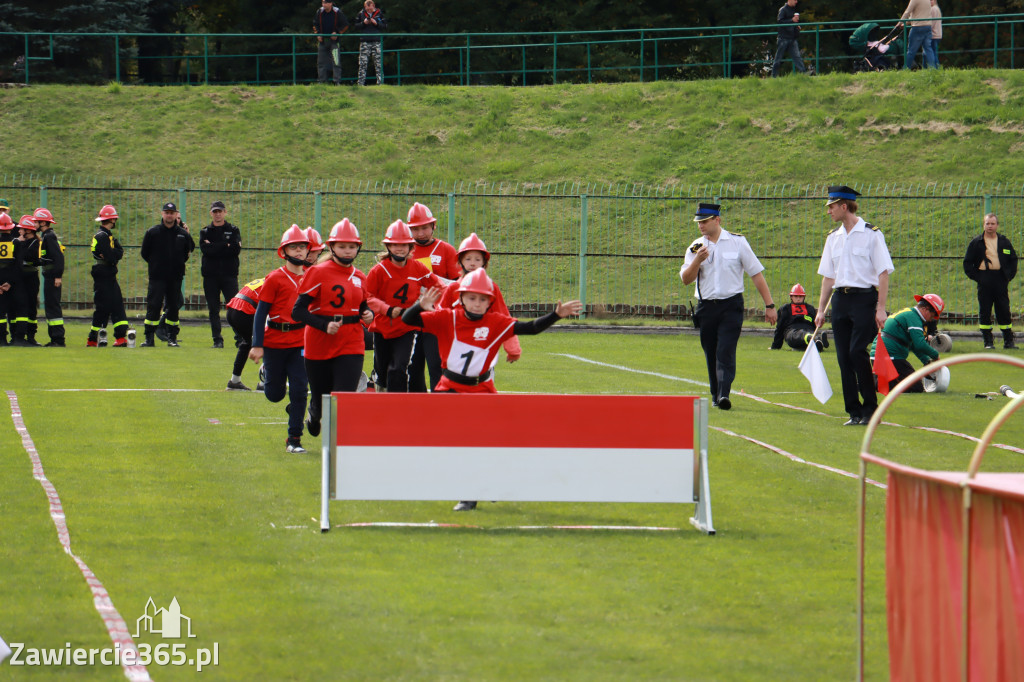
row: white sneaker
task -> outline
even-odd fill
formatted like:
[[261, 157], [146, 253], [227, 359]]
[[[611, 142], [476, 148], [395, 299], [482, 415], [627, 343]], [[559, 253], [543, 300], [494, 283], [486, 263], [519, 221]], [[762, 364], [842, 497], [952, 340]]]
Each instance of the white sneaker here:
[[299, 439], [297, 438], [288, 438], [286, 445], [286, 451], [289, 453], [304, 453], [308, 452], [303, 448]]

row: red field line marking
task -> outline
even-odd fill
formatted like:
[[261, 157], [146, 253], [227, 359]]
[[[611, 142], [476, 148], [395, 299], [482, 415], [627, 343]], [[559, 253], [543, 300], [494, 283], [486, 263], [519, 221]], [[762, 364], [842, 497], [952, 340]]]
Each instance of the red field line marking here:
[[[47, 478], [39, 455], [24, 422], [16, 394], [12, 391], [5, 391], [10, 403], [12, 421], [32, 462], [33, 476], [40, 484], [48, 499], [50, 516], [55, 526], [60, 544], [78, 567], [92, 594], [94, 606], [101, 617], [113, 644], [120, 647], [122, 659], [130, 649], [134, 655], [130, 657], [138, 661], [138, 650], [125, 622], [117, 610], [102, 583], [81, 558], [72, 552], [70, 536], [60, 498], [55, 487]], [[133, 682], [152, 682], [146, 666], [141, 665], [129, 665], [122, 663], [122, 668], [127, 678]]]
[[615, 525], [540, 525], [518, 526], [503, 526], [487, 527], [469, 524], [440, 523], [430, 522], [356, 522], [358, 523], [339, 524], [334, 527], [387, 527], [410, 528], [448, 528], [494, 530], [595, 530], [638, 531], [679, 531], [683, 529], [673, 527], [623, 526]]

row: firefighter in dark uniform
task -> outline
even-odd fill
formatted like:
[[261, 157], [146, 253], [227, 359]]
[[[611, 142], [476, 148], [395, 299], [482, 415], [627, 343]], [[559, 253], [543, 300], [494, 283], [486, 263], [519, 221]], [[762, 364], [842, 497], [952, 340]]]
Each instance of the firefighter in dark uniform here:
[[177, 337], [179, 330], [179, 312], [183, 304], [182, 288], [186, 263], [195, 246], [187, 226], [181, 220], [175, 204], [170, 202], [163, 204], [161, 222], [147, 230], [143, 238], [140, 253], [142, 259], [148, 263], [149, 284], [147, 294], [147, 310], [145, 322], [145, 342], [140, 346], [151, 347], [155, 345], [154, 338], [161, 314], [161, 309], [165, 308], [168, 331], [167, 346], [178, 347]]
[[833, 337], [842, 383], [845, 409], [850, 417], [845, 426], [867, 425], [878, 405], [868, 348], [887, 318], [886, 307], [890, 276], [894, 268], [883, 234], [876, 226], [867, 223], [857, 215], [857, 197], [861, 195], [847, 186], [829, 186], [829, 197], [826, 204], [830, 218], [841, 225], [828, 234], [817, 272], [823, 278], [815, 327], [824, 325], [825, 309], [831, 300]]
[[37, 347], [41, 345], [36, 341], [37, 325], [36, 321], [38, 305], [40, 252], [41, 244], [38, 238], [36, 222], [31, 215], [24, 215], [18, 222], [21, 259], [21, 277], [14, 301], [15, 313], [11, 345]]
[[[201, 229], [199, 238], [202, 255], [201, 273], [203, 278], [203, 285], [208, 311], [214, 348], [223, 348], [222, 328], [220, 318], [221, 296], [226, 304], [239, 292], [238, 278], [241, 238], [239, 228], [225, 220], [225, 204], [219, 200], [212, 203], [210, 212], [212, 219], [209, 225]], [[241, 340], [235, 335], [236, 345]]]
[[736, 372], [736, 351], [744, 317], [744, 274], [749, 276], [765, 303], [765, 317], [770, 324], [776, 324], [777, 315], [768, 285], [763, 275], [763, 268], [744, 236], [721, 229], [720, 205], [700, 203], [694, 219], [698, 224], [702, 236], [694, 241], [687, 250], [679, 276], [685, 285], [696, 283], [700, 340], [705, 355], [713, 406], [723, 410], [731, 409], [730, 391]]
[[994, 348], [992, 325], [992, 309], [994, 304], [996, 319], [1003, 336], [1004, 349], [1016, 348], [1013, 335], [1008, 292], [1008, 284], [1016, 275], [1018, 257], [1009, 239], [998, 231], [998, 217], [990, 212], [984, 219], [983, 233], [977, 236], [969, 243], [963, 263], [965, 274], [977, 284], [977, 295], [979, 306], [979, 324], [986, 349]]
[[40, 241], [40, 259], [42, 267], [44, 315], [47, 321], [48, 342], [46, 347], [65, 347], [65, 331], [62, 314], [61, 296], [62, 292], [62, 278], [64, 271], [64, 248], [51, 226], [56, 222], [47, 208], [37, 208], [32, 215], [39, 227], [38, 234]]
[[[789, 295], [790, 303], [783, 306], [779, 311], [775, 335], [770, 348], [774, 350], [781, 349], [784, 342], [795, 350], [806, 350], [809, 339], [815, 332], [814, 320], [816, 313], [816, 309], [805, 302], [806, 293], [801, 284], [797, 283], [792, 287]], [[819, 352], [828, 347], [827, 333], [823, 333], [814, 341]]]
[[13, 332], [15, 302], [22, 269], [20, 248], [21, 242], [15, 240], [15, 224], [7, 213], [0, 211], [0, 346], [8, 346], [8, 328], [9, 320]]
[[95, 309], [86, 346], [93, 347], [98, 346], [98, 336], [101, 328], [106, 326], [108, 321], [112, 322], [115, 340], [114, 347], [127, 347], [127, 339], [128, 325], [122, 292], [117, 279], [117, 265], [124, 255], [123, 247], [112, 234], [119, 216], [114, 206], [105, 204], [101, 209], [96, 220], [101, 225], [92, 240], [90, 248], [94, 262], [91, 272], [94, 283], [94, 301]]

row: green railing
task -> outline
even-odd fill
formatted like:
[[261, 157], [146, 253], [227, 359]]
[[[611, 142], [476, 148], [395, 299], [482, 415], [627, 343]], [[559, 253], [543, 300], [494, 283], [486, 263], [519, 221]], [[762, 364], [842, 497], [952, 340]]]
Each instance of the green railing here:
[[[657, 28], [614, 31], [561, 31], [557, 32], [386, 34], [383, 42], [385, 82], [392, 84], [425, 83], [526, 85], [605, 81], [640, 81], [738, 76], [767, 73], [774, 55], [777, 24]], [[25, 33], [0, 33], [0, 80], [31, 82], [107, 82], [170, 84], [248, 83], [257, 84], [307, 83], [316, 78], [316, 46], [309, 34]], [[942, 62], [953, 66], [1014, 68], [1019, 60], [1015, 28], [1024, 22], [1024, 14], [943, 17], [944, 34], [940, 54]], [[806, 61], [817, 72], [850, 70], [864, 56], [848, 46], [849, 35], [866, 21], [802, 22], [801, 44]], [[341, 35], [343, 72], [351, 83], [356, 70], [359, 36]], [[893, 17], [877, 21], [885, 32], [897, 22]], [[18, 70], [9, 66], [22, 56]], [[902, 65], [902, 56], [896, 55], [895, 64]]]
[[[138, 250], [144, 231], [159, 221], [161, 204], [175, 200], [195, 237], [209, 221], [208, 205], [218, 199], [226, 203], [228, 220], [240, 227], [243, 238], [241, 281], [258, 277], [281, 264], [275, 252], [281, 234], [291, 223], [314, 226], [325, 236], [334, 222], [347, 216], [359, 227], [365, 247], [356, 264], [366, 272], [373, 264], [386, 225], [405, 214], [415, 200], [428, 204], [438, 218], [437, 236], [456, 245], [471, 232], [477, 232], [494, 253], [489, 269], [514, 309], [530, 313], [557, 299], [581, 298], [587, 305], [587, 317], [684, 317], [695, 294], [678, 279], [686, 247], [700, 234], [691, 218], [698, 201], [722, 202], [725, 228], [745, 235], [766, 267], [766, 277], [778, 302], [785, 302], [789, 286], [800, 281], [815, 301], [821, 278], [815, 273], [826, 235], [834, 227], [824, 211], [825, 186], [696, 186], [666, 190], [634, 185], [532, 185], [357, 183], [306, 181], [105, 178], [24, 176], [0, 174], [0, 196], [11, 200], [15, 219], [39, 206], [47, 206], [57, 219], [56, 230], [67, 249], [64, 294], [69, 309], [92, 309], [89, 244], [97, 226], [93, 219], [103, 204], [114, 203], [121, 216], [116, 232], [127, 250], [119, 278], [131, 309], [143, 310], [147, 278]], [[910, 304], [913, 295], [933, 291], [945, 297], [951, 318], [973, 320], [977, 307], [973, 285], [962, 273], [961, 261], [969, 239], [980, 232], [984, 213], [999, 213], [1001, 229], [1020, 249], [1024, 242], [1024, 188], [964, 183], [957, 185], [898, 186], [889, 184], [860, 186], [862, 217], [882, 227], [896, 266], [890, 298], [891, 310]], [[186, 289], [188, 309], [202, 310], [198, 249], [187, 266]], [[1011, 283], [1011, 302], [1022, 302], [1022, 277]], [[747, 306], [756, 308], [760, 300], [748, 283]]]

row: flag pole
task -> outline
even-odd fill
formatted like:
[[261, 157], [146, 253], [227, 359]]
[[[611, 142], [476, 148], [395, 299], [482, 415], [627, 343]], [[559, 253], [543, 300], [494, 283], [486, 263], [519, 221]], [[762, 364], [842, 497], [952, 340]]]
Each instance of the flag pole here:
[[[829, 309], [834, 292], [834, 288], [833, 288], [826, 303], [824, 307], [820, 312], [824, 316], [825, 312]], [[815, 329], [809, 342], [809, 344], [814, 343], [821, 328], [821, 326], [817, 326]]]

